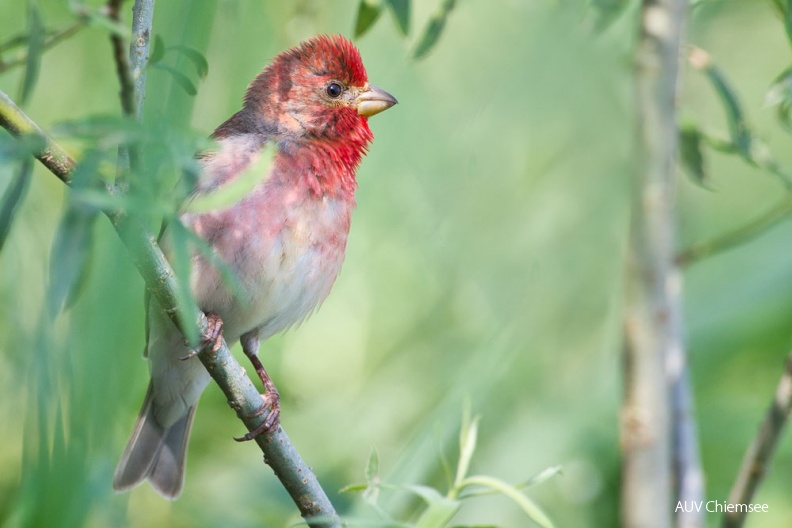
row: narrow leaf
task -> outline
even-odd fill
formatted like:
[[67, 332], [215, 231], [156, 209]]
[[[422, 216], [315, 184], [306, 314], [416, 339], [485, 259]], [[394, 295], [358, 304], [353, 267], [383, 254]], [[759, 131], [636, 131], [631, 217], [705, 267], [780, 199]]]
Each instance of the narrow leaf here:
[[679, 152], [680, 162], [687, 173], [691, 178], [693, 182], [702, 187], [709, 188], [708, 181], [708, 177], [705, 167], [705, 161], [702, 148], [702, 136], [697, 127], [693, 125], [685, 125], [679, 129]]
[[360, 492], [364, 491], [369, 488], [369, 483], [358, 483], [356, 484], [351, 484], [344, 487], [339, 490], [339, 493]]
[[753, 163], [751, 152], [752, 144], [752, 137], [739, 100], [735, 91], [722, 72], [711, 62], [708, 54], [703, 50], [696, 48], [690, 54], [690, 61], [693, 66], [703, 72], [713, 87], [726, 114], [731, 141], [737, 148], [746, 160]]
[[167, 49], [177, 51], [183, 55], [194, 64], [199, 78], [204, 78], [208, 73], [208, 62], [204, 56], [200, 52], [193, 48], [179, 45], [181, 46], [172, 46]]
[[379, 471], [379, 463], [377, 450], [373, 447], [367, 464], [365, 473], [366, 479], [368, 483], [374, 482], [378, 479]]
[[231, 181], [205, 194], [197, 195], [183, 207], [185, 211], [195, 213], [207, 212], [226, 208], [237, 203], [250, 193], [268, 174], [274, 155], [274, 148], [270, 146], [264, 149], [258, 160], [254, 162], [240, 175]]
[[519, 506], [527, 516], [537, 524], [543, 528], [553, 528], [554, 526], [552, 522], [542, 510], [529, 498], [523, 493], [515, 487], [494, 477], [484, 476], [467, 477], [462, 484], [463, 487], [474, 485], [489, 488], [509, 498]]
[[477, 416], [470, 419], [466, 418], [463, 422], [463, 426], [460, 432], [460, 437], [459, 441], [460, 451], [455, 483], [457, 486], [466, 476], [476, 447], [477, 439], [479, 417]]
[[357, 15], [354, 34], [356, 38], [360, 37], [370, 29], [379, 17], [382, 11], [382, 6], [380, 2], [376, 0], [360, 0]]
[[1, 251], [7, 239], [14, 221], [18, 209], [26, 194], [30, 183], [30, 176], [33, 166], [33, 157], [22, 160], [19, 168], [5, 192], [0, 205], [0, 251]]
[[148, 65], [151, 66], [160, 62], [164, 56], [165, 52], [165, 47], [163, 39], [160, 34], [155, 35], [151, 53], [150, 52], [149, 58]]
[[20, 96], [20, 104], [24, 104], [28, 99], [32, 92], [35, 86], [39, 76], [40, 64], [41, 56], [44, 49], [44, 44], [45, 32], [38, 7], [34, 0], [28, 1], [28, 49], [25, 69]]
[[413, 59], [419, 59], [428, 54], [438, 41], [439, 37], [445, 26], [448, 16], [455, 6], [457, 0], [444, 0], [436, 12], [432, 16], [413, 54]]
[[160, 63], [156, 63], [154, 67], [167, 71], [172, 77], [175, 82], [188, 94], [194, 97], [197, 93], [195, 85], [190, 81], [188, 77], [175, 68], [171, 66]]
[[[170, 258], [173, 269], [178, 279], [177, 300], [180, 308], [179, 313], [183, 318], [198, 311], [190, 290], [191, 266], [192, 256], [188, 242], [187, 230], [178, 218], [171, 218], [168, 222], [168, 236], [171, 243], [171, 249]], [[198, 330], [193, 320], [181, 320], [187, 341], [193, 345], [198, 344], [199, 340]]]
[[49, 281], [47, 296], [50, 317], [54, 318], [63, 308], [71, 306], [78, 297], [87, 276], [88, 266], [93, 245], [93, 228], [98, 211], [83, 206], [68, 206], [62, 217], [54, 237], [50, 258]]
[[784, 22], [786, 32], [788, 40], [792, 43], [792, 0], [786, 0], [785, 5], [783, 10]]
[[409, 33], [410, 13], [410, 0], [386, 0], [393, 14], [398, 27], [402, 34], [406, 37]]

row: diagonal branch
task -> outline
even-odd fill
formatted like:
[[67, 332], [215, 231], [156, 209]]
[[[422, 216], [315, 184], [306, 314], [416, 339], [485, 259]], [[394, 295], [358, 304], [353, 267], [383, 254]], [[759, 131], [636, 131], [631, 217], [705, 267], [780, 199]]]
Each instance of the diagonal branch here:
[[[767, 466], [773, 455], [780, 437], [792, 412], [792, 353], [787, 358], [784, 372], [778, 384], [774, 397], [756, 436], [746, 453], [737, 477], [728, 499], [729, 504], [749, 504], [765, 475]], [[738, 528], [743, 526], [747, 512], [735, 511], [726, 513], [723, 522], [724, 528]]]
[[[149, 290], [183, 334], [187, 334], [183, 320], [196, 325], [202, 336], [207, 328], [206, 316], [198, 311], [184, 314], [179, 306], [177, 278], [157, 244], [156, 239], [136, 218], [130, 217], [122, 210], [108, 210], [104, 213], [109, 217], [120, 237], [129, 250], [135, 263]], [[256, 437], [256, 442], [263, 451], [265, 459], [294, 501], [303, 517], [311, 527], [341, 527], [340, 520], [313, 472], [305, 463], [283, 429], [279, 427], [277, 431]], [[250, 432], [256, 430], [266, 419], [268, 412], [256, 416], [263, 406], [260, 394], [223, 341], [219, 351], [203, 350], [197, 355]], [[69, 185], [76, 164], [63, 149], [43, 132], [4, 92], [0, 91], [0, 125], [15, 136], [35, 135], [42, 139], [42, 144], [33, 155], [61, 180]], [[108, 193], [120, 192], [115, 186], [107, 185]]]

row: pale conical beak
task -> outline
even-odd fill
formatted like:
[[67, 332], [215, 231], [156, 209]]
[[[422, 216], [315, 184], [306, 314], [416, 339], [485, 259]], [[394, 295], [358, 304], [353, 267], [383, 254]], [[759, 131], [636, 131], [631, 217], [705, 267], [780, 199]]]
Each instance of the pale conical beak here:
[[363, 116], [370, 117], [390, 108], [398, 102], [391, 94], [373, 85], [368, 85], [368, 89], [359, 94], [355, 101], [357, 108], [358, 114]]

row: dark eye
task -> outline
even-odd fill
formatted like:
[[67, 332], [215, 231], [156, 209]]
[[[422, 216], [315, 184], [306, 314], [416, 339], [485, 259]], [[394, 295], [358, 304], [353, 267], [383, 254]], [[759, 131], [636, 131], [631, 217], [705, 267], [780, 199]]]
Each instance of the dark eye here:
[[327, 85], [326, 90], [327, 95], [332, 98], [338, 98], [342, 94], [343, 90], [342, 85], [336, 82], [332, 82]]

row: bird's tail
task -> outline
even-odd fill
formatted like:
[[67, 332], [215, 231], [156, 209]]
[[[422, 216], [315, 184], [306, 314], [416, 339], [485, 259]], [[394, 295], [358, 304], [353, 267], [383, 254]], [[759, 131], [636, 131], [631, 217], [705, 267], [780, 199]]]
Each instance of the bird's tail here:
[[196, 406], [191, 406], [185, 415], [168, 427], [162, 427], [157, 421], [154, 414], [152, 385], [150, 384], [142, 407], [133, 431], [116, 469], [113, 481], [113, 487], [118, 492], [128, 491], [147, 479], [155, 490], [166, 499], [175, 500], [180, 495], [183, 485], [187, 443]]

